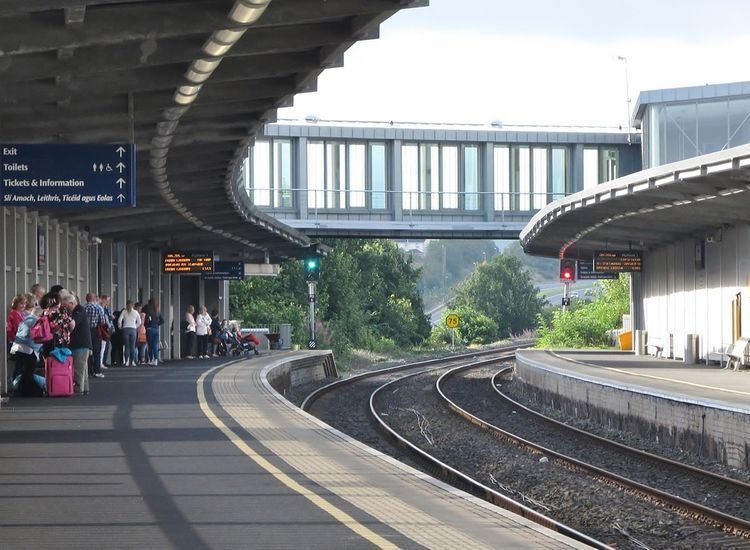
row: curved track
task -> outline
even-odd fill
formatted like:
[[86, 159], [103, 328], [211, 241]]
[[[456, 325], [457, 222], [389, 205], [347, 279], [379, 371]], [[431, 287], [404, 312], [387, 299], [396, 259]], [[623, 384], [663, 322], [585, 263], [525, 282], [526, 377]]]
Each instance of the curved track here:
[[[610, 548], [607, 545], [522, 504], [475, 480], [414, 445], [390, 428], [375, 411], [374, 403], [378, 393], [392, 384], [412, 377], [462, 364], [486, 366], [513, 359], [515, 350], [528, 344], [475, 352], [403, 365], [360, 374], [328, 385], [318, 389], [305, 399], [301, 408], [331, 423], [324, 412], [332, 407], [335, 396], [347, 387], [347, 402], [349, 406], [343, 419], [337, 414], [336, 427], [347, 433], [354, 434], [362, 441], [373, 446], [382, 448], [382, 438], [375, 427], [383, 433], [404, 450], [409, 461], [417, 462], [434, 475], [497, 505], [572, 538], [596, 548]], [[364, 401], [369, 405], [366, 409], [353, 405]]]
[[568, 425], [538, 413], [511, 399], [500, 391], [500, 379], [513, 370], [511, 366], [496, 373], [485, 384], [485, 390], [502, 400], [496, 408], [478, 405], [486, 395], [477, 393], [477, 384], [472, 385], [469, 399], [454, 387], [452, 392], [446, 389], [449, 384], [456, 385], [466, 381], [463, 376], [479, 366], [463, 365], [448, 370], [437, 379], [435, 387], [438, 394], [452, 410], [464, 418], [499, 437], [532, 451], [549, 457], [649, 499], [658, 501], [683, 513], [733, 534], [747, 538], [750, 534], [750, 484], [726, 477], [612, 441]]

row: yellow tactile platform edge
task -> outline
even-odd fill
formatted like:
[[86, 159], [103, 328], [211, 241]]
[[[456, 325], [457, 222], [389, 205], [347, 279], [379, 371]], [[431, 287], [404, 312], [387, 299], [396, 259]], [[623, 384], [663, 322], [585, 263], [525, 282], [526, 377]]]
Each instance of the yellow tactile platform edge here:
[[[295, 407], [274, 391], [265, 379], [268, 370], [302, 355], [292, 354], [266, 365], [263, 370], [249, 362], [235, 363], [218, 369], [212, 383], [212, 390], [220, 406], [240, 425], [272, 452], [312, 481], [417, 543], [432, 548], [483, 548], [496, 547], [559, 548], [584, 547], [576, 542], [507, 511], [497, 508], [421, 473], [348, 437]], [[488, 544], [486, 533], [482, 540], [431, 515], [389, 492], [388, 484], [406, 484], [423, 494], [425, 501], [436, 497], [457, 511], [472, 518], [469, 528], [487, 530], [498, 535]], [[358, 531], [347, 514], [344, 523], [378, 546], [382, 543]], [[223, 432], [236, 444], [240, 438], [224, 425]], [[300, 494], [309, 498], [303, 487]], [[202, 379], [199, 383], [199, 396], [203, 385]], [[313, 445], [302, 439], [312, 439]]]

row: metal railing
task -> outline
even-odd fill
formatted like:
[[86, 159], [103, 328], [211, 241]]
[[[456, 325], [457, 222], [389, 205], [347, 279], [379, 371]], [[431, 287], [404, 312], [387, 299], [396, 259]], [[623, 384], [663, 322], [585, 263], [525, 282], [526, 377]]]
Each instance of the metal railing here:
[[273, 210], [297, 210], [301, 200], [306, 204], [308, 218], [316, 219], [321, 214], [353, 211], [376, 213], [380, 212], [385, 213], [393, 212], [395, 204], [400, 204], [402, 212], [409, 217], [431, 214], [482, 214], [489, 200], [493, 210], [503, 220], [506, 213], [534, 213], [553, 201], [566, 196], [566, 193], [503, 191], [442, 191], [334, 189], [252, 187], [248, 188], [241, 186], [242, 190], [249, 199], [253, 206]]

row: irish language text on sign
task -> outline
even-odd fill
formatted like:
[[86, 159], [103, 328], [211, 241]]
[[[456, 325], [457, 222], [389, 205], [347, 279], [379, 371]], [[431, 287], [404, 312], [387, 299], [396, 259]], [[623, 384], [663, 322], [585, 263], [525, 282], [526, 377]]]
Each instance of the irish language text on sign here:
[[172, 251], [164, 254], [163, 259], [163, 273], [189, 274], [198, 274], [213, 271], [213, 254], [208, 252], [198, 252]]
[[135, 146], [131, 144], [1, 144], [0, 149], [0, 204], [8, 206], [25, 206], [31, 208], [63, 208], [67, 207], [104, 208], [135, 206], [136, 195]]
[[639, 251], [598, 251], [594, 253], [594, 270], [597, 272], [613, 272], [617, 273], [624, 272], [642, 272], [642, 253]]

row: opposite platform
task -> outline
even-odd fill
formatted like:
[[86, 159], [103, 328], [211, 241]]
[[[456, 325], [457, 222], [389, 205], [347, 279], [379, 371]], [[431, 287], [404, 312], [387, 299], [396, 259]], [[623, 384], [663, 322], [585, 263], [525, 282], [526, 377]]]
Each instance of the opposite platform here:
[[677, 361], [640, 356], [625, 352], [521, 350], [517, 355], [517, 374], [519, 382], [544, 402], [572, 414], [660, 440], [717, 460], [734, 467], [750, 468], [750, 454], [747, 443], [750, 439], [750, 372], [725, 370], [705, 365], [688, 365]]
[[232, 363], [185, 361], [154, 367], [109, 369], [104, 380], [93, 380], [91, 396], [65, 399], [14, 399], [0, 410], [0, 548], [267, 548], [474, 547], [556, 548], [580, 546], [555, 533], [454, 490], [346, 440], [282, 401], [261, 380], [260, 371], [266, 366], [290, 359], [295, 354], [280, 354]]

